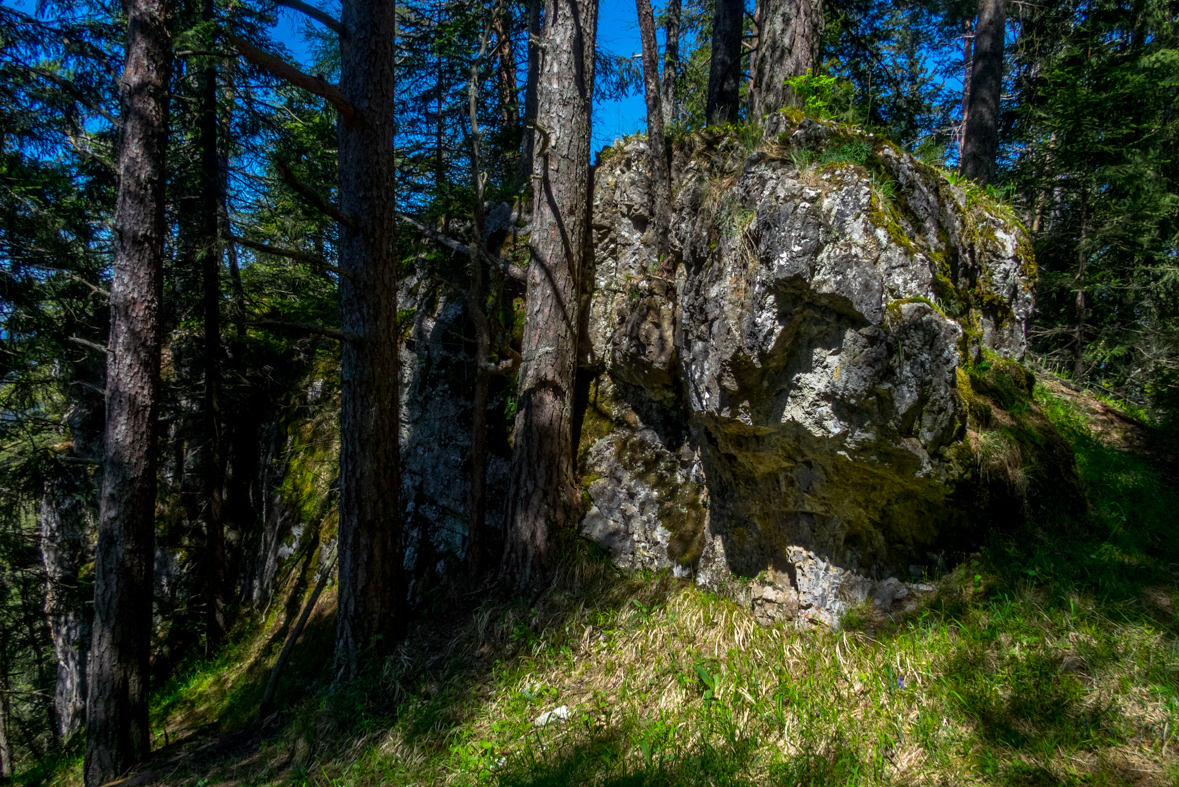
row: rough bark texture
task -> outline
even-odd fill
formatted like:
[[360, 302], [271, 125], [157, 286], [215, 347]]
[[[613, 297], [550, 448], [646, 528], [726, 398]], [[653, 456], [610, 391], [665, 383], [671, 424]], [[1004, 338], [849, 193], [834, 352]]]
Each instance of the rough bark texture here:
[[514, 128], [518, 122], [518, 93], [516, 73], [515, 51], [510, 33], [510, 25], [511, 21], [507, 4], [502, 4], [493, 12], [492, 29], [496, 36], [497, 70], [497, 79], [500, 96], [501, 119], [505, 128]]
[[970, 89], [961, 158], [961, 174], [985, 186], [993, 175], [998, 149], [998, 130], [1003, 72], [1003, 60], [1006, 17], [1006, 0], [979, 0], [978, 18], [975, 31]]
[[763, 0], [760, 10], [760, 24], [756, 70], [752, 77], [751, 115], [756, 119], [791, 105], [794, 101], [793, 91], [786, 85], [785, 80], [806, 74], [808, 70], [817, 74], [821, 64], [821, 45], [823, 30], [823, 0]]
[[551, 530], [568, 524], [578, 500], [573, 480], [572, 427], [581, 274], [588, 259], [590, 113], [593, 89], [593, 55], [597, 21], [597, 0], [546, 0], [544, 48], [538, 83], [538, 125], [543, 142], [535, 157], [533, 173], [534, 205], [521, 369], [518, 378], [518, 410], [514, 430], [514, 452], [509, 490], [510, 510], [507, 522], [503, 572], [521, 588], [548, 565]]
[[[196, 244], [196, 254], [202, 278], [204, 323], [204, 421], [206, 445], [205, 466], [205, 507], [204, 516], [206, 532], [205, 573], [205, 593], [206, 647], [215, 648], [224, 640], [228, 629], [226, 618], [225, 497], [227, 458], [223, 431], [222, 402], [220, 288], [221, 249], [218, 230], [222, 188], [221, 159], [218, 142], [217, 91], [217, 67], [209, 64], [202, 75], [200, 116], [198, 129], [201, 160], [200, 202]], [[213, 0], [205, 0], [202, 15], [203, 20], [211, 25], [214, 20]]]
[[713, 36], [711, 44], [711, 57], [706, 109], [706, 116], [709, 124], [722, 124], [738, 118], [741, 75], [741, 39], [743, 23], [744, 5], [743, 0], [716, 0], [713, 22]]
[[524, 106], [524, 132], [520, 164], [520, 176], [521, 180], [531, 176], [533, 169], [533, 154], [535, 147], [536, 134], [533, 128], [537, 115], [537, 91], [541, 54], [538, 44], [542, 5], [542, 0], [528, 0], [527, 18], [529, 42], [528, 47], [528, 60]]
[[671, 193], [669, 160], [665, 141], [664, 112], [660, 90], [658, 55], [654, 17], [649, 0], [635, 0], [640, 32], [644, 81], [644, 92], [647, 112], [648, 138], [652, 184], [649, 192], [653, 219], [652, 228], [656, 248], [662, 259], [669, 249], [667, 243], [670, 221], [670, 207]]
[[665, 131], [675, 119], [676, 91], [676, 84], [679, 66], [679, 44], [682, 4], [681, 0], [669, 0], [666, 10], [665, 39], [666, 40], [664, 62], [662, 77], [662, 105]]
[[96, 559], [94, 617], [87, 706], [87, 742], [83, 777], [88, 787], [107, 783], [149, 754], [148, 677], [152, 609], [156, 480], [156, 426], [160, 357], [160, 309], [164, 223], [165, 158], [168, 122], [168, 79], [171, 62], [170, 7], [167, 0], [125, 0], [128, 25], [125, 68], [121, 81], [121, 130], [110, 308], [106, 393], [105, 455]]
[[339, 262], [348, 275], [340, 279], [341, 324], [345, 334], [356, 337], [342, 346], [338, 612], [336, 641], [337, 679], [355, 678], [364, 655], [379, 655], [392, 646], [404, 630], [403, 549], [400, 489], [397, 299], [397, 260], [393, 252], [396, 227], [394, 144], [396, 26], [395, 5], [381, 0], [349, 0], [343, 4], [342, 22], [347, 33], [341, 38], [341, 90], [359, 115], [356, 122], [339, 121], [340, 209], [352, 224], [341, 226]]
[[972, 19], [964, 21], [962, 26], [963, 32], [962, 42], [963, 58], [963, 86], [961, 108], [961, 123], [957, 130], [958, 140], [958, 151], [959, 161], [962, 161], [963, 147], [965, 140], [965, 131], [969, 113], [970, 87], [973, 61], [974, 23]]
[[96, 498], [95, 491], [85, 471], [75, 466], [61, 466], [45, 483], [39, 511], [41, 530], [41, 552], [47, 580], [45, 610], [57, 663], [54, 703], [58, 725], [57, 733], [62, 741], [68, 741], [84, 722], [87, 690], [86, 667], [90, 642], [91, 616], [79, 574], [82, 566], [90, 561], [90, 538], [95, 522], [93, 502]]

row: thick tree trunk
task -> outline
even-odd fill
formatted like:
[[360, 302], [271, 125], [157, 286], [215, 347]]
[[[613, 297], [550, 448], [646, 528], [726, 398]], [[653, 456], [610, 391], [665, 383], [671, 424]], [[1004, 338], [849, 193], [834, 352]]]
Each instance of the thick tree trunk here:
[[738, 116], [740, 96], [741, 66], [741, 42], [744, 14], [744, 0], [715, 0], [710, 68], [706, 108], [706, 116], [708, 124], [722, 124], [736, 120]]
[[675, 119], [676, 92], [679, 64], [679, 45], [682, 5], [681, 0], [669, 0], [666, 8], [665, 41], [666, 39], [664, 62], [662, 77], [662, 103], [664, 130], [670, 127]]
[[521, 180], [530, 177], [533, 170], [533, 155], [535, 147], [536, 132], [533, 127], [537, 116], [537, 91], [541, 54], [538, 42], [540, 27], [542, 0], [528, 0], [527, 16], [529, 42], [528, 47], [528, 60], [524, 107], [524, 131], [519, 174]]
[[587, 259], [589, 223], [589, 154], [594, 51], [598, 9], [596, 0], [546, 0], [544, 46], [538, 84], [538, 131], [543, 147], [536, 153], [533, 174], [534, 204], [522, 360], [518, 380], [518, 410], [515, 424], [503, 571], [519, 588], [527, 585], [550, 566], [550, 532], [567, 524], [579, 500], [575, 490], [572, 448], [573, 400], [579, 320], [580, 278]]
[[1004, 60], [1004, 44], [1006, 20], [1006, 0], [979, 0], [978, 18], [975, 30], [970, 87], [960, 166], [960, 174], [984, 186], [989, 182], [994, 172], [998, 150], [998, 132]]
[[652, 214], [656, 250], [661, 258], [668, 253], [668, 238], [670, 227], [671, 184], [664, 125], [664, 112], [660, 90], [658, 48], [654, 18], [650, 0], [635, 0], [640, 32], [644, 78], [644, 93], [647, 112], [649, 157], [651, 170], [651, 188], [649, 198]]
[[[213, 650], [223, 642], [228, 630], [226, 618], [225, 504], [224, 494], [227, 462], [223, 429], [222, 404], [220, 289], [221, 250], [218, 231], [222, 184], [221, 157], [218, 144], [217, 89], [217, 68], [209, 64], [202, 75], [198, 130], [201, 161], [200, 201], [197, 234], [197, 258], [202, 277], [204, 322], [204, 421], [206, 444], [205, 484], [206, 502], [204, 518], [206, 527], [205, 574], [205, 615], [206, 647]], [[204, 0], [202, 20], [211, 25], [214, 21], [214, 0]]]
[[752, 90], [751, 113], [756, 119], [794, 104], [795, 98], [793, 91], [786, 83], [787, 79], [805, 75], [809, 70], [813, 75], [819, 72], [822, 60], [823, 0], [762, 0], [759, 16], [760, 24], [755, 72], [752, 76]]
[[152, 615], [156, 481], [156, 434], [160, 357], [160, 309], [164, 231], [164, 198], [168, 112], [168, 80], [171, 62], [170, 6], [167, 0], [125, 0], [128, 25], [125, 68], [121, 81], [121, 128], [111, 290], [106, 391], [105, 457], [95, 569], [95, 598], [87, 709], [87, 743], [83, 777], [88, 787], [105, 784], [149, 754], [148, 677]]
[[341, 328], [352, 339], [343, 343], [341, 366], [341, 425], [339, 527], [339, 582], [336, 645], [337, 680], [355, 678], [365, 657], [387, 653], [404, 632], [403, 543], [400, 497], [399, 416], [399, 371], [397, 313], [398, 260], [394, 252], [396, 227], [394, 136], [396, 41], [396, 5], [384, 0], [344, 0], [342, 20], [346, 33], [341, 36], [341, 90], [360, 114], [352, 123], [342, 118], [338, 124], [340, 208], [349, 221], [340, 228], [339, 265], [348, 275], [340, 278]]
[[94, 517], [88, 501], [96, 499], [95, 491], [85, 472], [73, 466], [62, 466], [54, 476], [46, 480], [39, 508], [42, 560], [46, 573], [47, 583], [44, 608], [55, 653], [57, 666], [54, 703], [58, 725], [56, 732], [64, 743], [84, 724], [87, 690], [86, 671], [90, 642], [91, 616], [81, 588], [80, 568], [90, 561], [90, 539]]

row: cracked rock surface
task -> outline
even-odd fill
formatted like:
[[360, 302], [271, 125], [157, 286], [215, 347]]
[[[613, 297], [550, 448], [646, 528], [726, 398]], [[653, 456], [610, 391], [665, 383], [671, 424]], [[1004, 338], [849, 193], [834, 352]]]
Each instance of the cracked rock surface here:
[[850, 608], [867, 603], [886, 613], [912, 595], [899, 567], [924, 563], [946, 536], [976, 526], [953, 502], [970, 460], [959, 368], [987, 353], [1022, 359], [1034, 268], [1024, 230], [1000, 208], [949, 183], [941, 174], [879, 138], [829, 123], [790, 119], [783, 113], [767, 120], [766, 142], [751, 152], [732, 137], [697, 135], [675, 151], [672, 252], [662, 260], [651, 247], [646, 142], [638, 139], [607, 151], [596, 172], [593, 225], [595, 258], [588, 300], [584, 365], [596, 373], [579, 447], [587, 511], [581, 532], [600, 543], [620, 566], [670, 570], [713, 588], [739, 585], [763, 622], [787, 619], [835, 625]]

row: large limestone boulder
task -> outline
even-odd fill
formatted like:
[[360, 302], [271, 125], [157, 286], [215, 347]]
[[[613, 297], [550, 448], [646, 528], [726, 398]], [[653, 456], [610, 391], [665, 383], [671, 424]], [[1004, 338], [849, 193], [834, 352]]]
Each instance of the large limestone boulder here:
[[1017, 221], [972, 189], [969, 193], [886, 141], [853, 129], [780, 115], [770, 118], [764, 142], [751, 151], [731, 136], [696, 136], [675, 151], [672, 254], [661, 260], [651, 248], [646, 145], [641, 139], [607, 150], [595, 174], [593, 286], [588, 296], [586, 365], [597, 372], [579, 448], [588, 510], [581, 528], [623, 566], [670, 570], [708, 586], [733, 586], [736, 577], [761, 616], [837, 623], [849, 606], [867, 602], [886, 609], [911, 592], [906, 584], [949, 538], [979, 524], [958, 502], [972, 471], [961, 367], [987, 353], [1022, 359], [1034, 269], [1027, 240]]

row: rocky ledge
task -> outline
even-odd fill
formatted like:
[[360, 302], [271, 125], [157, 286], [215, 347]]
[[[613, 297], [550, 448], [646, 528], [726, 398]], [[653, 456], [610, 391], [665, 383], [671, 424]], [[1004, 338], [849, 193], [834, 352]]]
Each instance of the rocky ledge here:
[[978, 475], [967, 430], [970, 393], [964, 368], [986, 357], [1023, 358], [1034, 268], [1027, 237], [1009, 212], [975, 189], [964, 189], [887, 141], [854, 129], [783, 114], [770, 118], [757, 144], [743, 144], [741, 131], [696, 135], [677, 145], [673, 161], [674, 203], [670, 255], [656, 255], [649, 211], [646, 142], [640, 138], [605, 151], [595, 173], [593, 285], [587, 297], [585, 366], [594, 376], [578, 449], [587, 511], [581, 529], [624, 567], [670, 570], [705, 586], [735, 590], [767, 621], [786, 619], [837, 625], [849, 608], [863, 603], [887, 610], [914, 597], [914, 582], [943, 552], [987, 524], [967, 501]]

